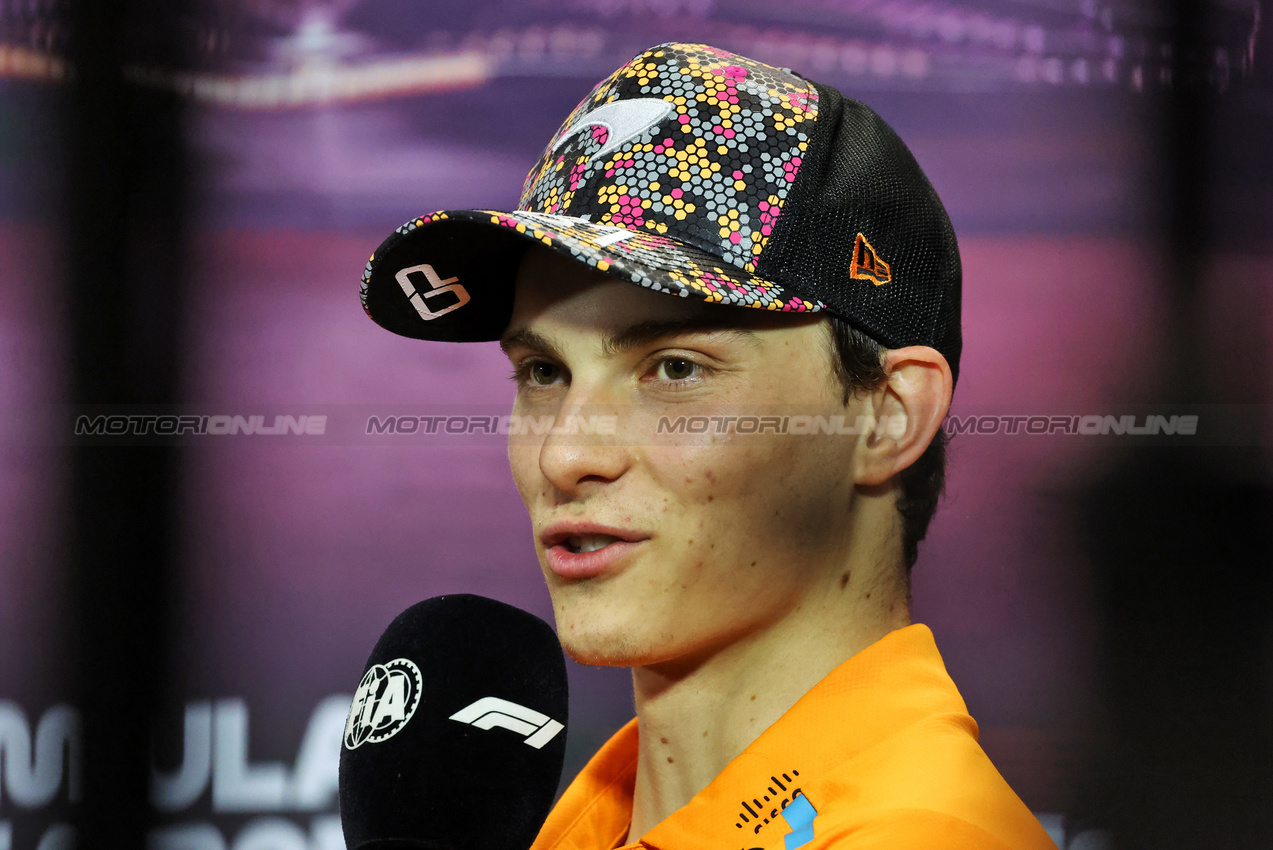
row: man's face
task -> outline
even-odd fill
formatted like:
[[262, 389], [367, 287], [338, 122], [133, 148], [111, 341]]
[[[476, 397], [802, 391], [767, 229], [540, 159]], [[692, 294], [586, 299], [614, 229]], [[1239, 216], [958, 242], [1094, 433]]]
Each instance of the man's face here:
[[839, 435], [799, 436], [655, 433], [659, 417], [785, 413], [855, 418], [857, 401], [846, 404], [832, 369], [832, 344], [824, 321], [678, 298], [612, 279], [548, 251], [529, 251], [518, 276], [514, 314], [502, 344], [515, 368], [517, 391], [514, 413], [523, 417], [616, 416], [614, 433], [532, 434], [509, 437], [512, 473], [532, 520], [537, 554], [553, 601], [560, 639], [570, 655], [585, 663], [636, 666], [679, 660], [690, 662], [780, 628], [801, 606], [818, 605], [842, 588], [849, 544], [848, 519], [854, 499], [851, 465], [855, 439]]

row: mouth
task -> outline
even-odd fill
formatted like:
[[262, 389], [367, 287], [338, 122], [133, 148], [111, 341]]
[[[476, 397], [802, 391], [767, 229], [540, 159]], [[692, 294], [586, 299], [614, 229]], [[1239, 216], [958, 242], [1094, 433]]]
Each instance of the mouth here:
[[548, 527], [539, 538], [545, 550], [549, 568], [560, 577], [572, 579], [593, 578], [613, 571], [630, 557], [639, 544], [649, 539], [650, 535], [643, 532], [579, 522], [558, 522]]
[[565, 539], [562, 544], [567, 550], [573, 553], [583, 553], [597, 551], [613, 543], [621, 542], [622, 538], [613, 535], [603, 534], [583, 534], [581, 535], [573, 535]]
[[594, 551], [616, 542], [635, 542], [646, 539], [649, 535], [643, 532], [608, 526], [592, 522], [562, 521], [551, 524], [540, 535], [540, 541], [545, 548], [564, 547], [573, 552], [585, 552]]

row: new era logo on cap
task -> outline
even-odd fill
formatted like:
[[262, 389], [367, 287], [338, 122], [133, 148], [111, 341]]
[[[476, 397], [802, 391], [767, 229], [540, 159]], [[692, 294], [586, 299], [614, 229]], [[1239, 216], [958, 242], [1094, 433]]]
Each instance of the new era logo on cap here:
[[890, 266], [878, 257], [874, 249], [860, 231], [857, 235], [850, 267], [850, 277], [854, 279], [868, 280], [877, 285], [882, 285], [888, 283], [892, 280]]

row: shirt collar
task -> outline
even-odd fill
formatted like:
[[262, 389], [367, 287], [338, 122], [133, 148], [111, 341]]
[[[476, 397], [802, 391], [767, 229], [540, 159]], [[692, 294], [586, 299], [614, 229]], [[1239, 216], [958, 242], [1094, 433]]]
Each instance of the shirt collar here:
[[[798, 790], [814, 801], [820, 777], [898, 731], [937, 711], [966, 714], [966, 707], [945, 670], [930, 630], [920, 623], [891, 632], [841, 664], [799, 700], [724, 769], [706, 788], [644, 836], [639, 844], [654, 848], [705, 846], [757, 846], [752, 837], [789, 830], [780, 813]], [[616, 847], [629, 828], [638, 749], [637, 723], [633, 719], [611, 738], [570, 786], [545, 825], [540, 837], [558, 836], [556, 843], [535, 846], [535, 850], [593, 850]]]

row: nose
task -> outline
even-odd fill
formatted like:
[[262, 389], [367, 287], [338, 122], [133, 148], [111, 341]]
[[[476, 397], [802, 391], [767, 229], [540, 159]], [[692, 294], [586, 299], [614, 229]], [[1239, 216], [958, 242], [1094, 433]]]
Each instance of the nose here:
[[552, 426], [539, 446], [538, 467], [545, 480], [559, 493], [570, 499], [585, 494], [589, 489], [618, 480], [630, 467], [631, 453], [620, 436], [621, 429], [619, 404], [598, 402], [598, 396], [586, 393], [586, 387], [575, 385], [555, 417]]

